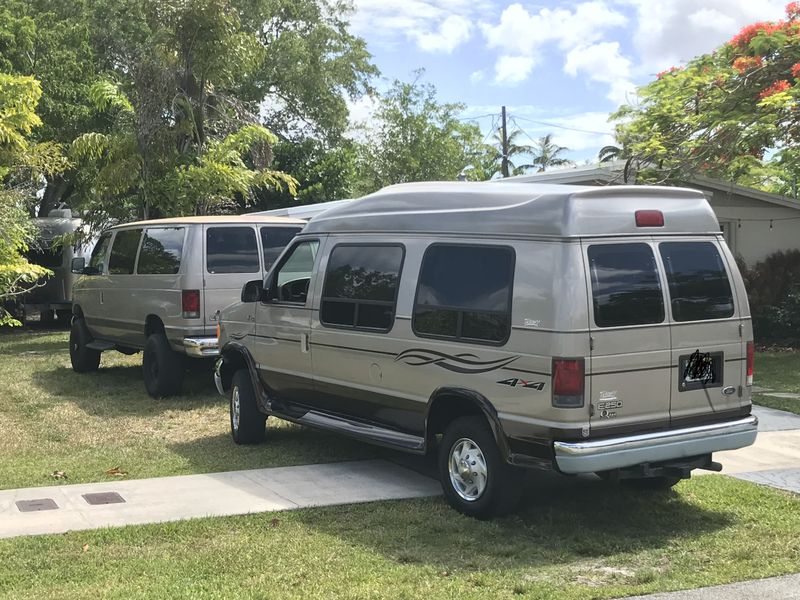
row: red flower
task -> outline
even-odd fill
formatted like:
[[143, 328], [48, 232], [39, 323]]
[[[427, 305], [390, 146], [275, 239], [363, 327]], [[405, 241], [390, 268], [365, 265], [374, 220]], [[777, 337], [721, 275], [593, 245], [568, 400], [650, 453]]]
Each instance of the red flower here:
[[682, 70], [680, 69], [682, 68], [673, 66], [666, 70], [662, 71], [657, 74], [657, 79], [660, 79], [664, 77], [664, 76]]
[[771, 34], [784, 28], [786, 24], [782, 21], [774, 23], [770, 22], [759, 22], [746, 26], [732, 39], [730, 43], [735, 46], [743, 49], [747, 47], [753, 39], [760, 33]]
[[769, 97], [781, 92], [787, 91], [791, 86], [788, 81], [784, 80], [777, 80], [772, 85], [760, 92], [758, 97], [762, 100]]
[[796, 2], [791, 2], [787, 4], [785, 9], [787, 17], [791, 20], [797, 19], [800, 15], [800, 2], [794, 1]]
[[800, 62], [794, 64], [791, 68], [791, 72], [792, 76], [796, 79], [800, 79]]
[[742, 56], [734, 59], [732, 66], [741, 73], [754, 68], [762, 66], [763, 60], [761, 56], [752, 57], [748, 56]]

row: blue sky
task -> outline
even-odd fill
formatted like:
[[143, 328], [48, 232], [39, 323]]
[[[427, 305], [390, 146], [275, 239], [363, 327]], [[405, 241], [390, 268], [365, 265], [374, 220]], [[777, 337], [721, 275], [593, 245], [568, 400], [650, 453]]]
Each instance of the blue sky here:
[[[350, 30], [364, 38], [384, 79], [383, 86], [393, 79], [411, 80], [415, 69], [425, 68], [425, 80], [437, 86], [440, 100], [466, 103], [465, 116], [495, 115], [478, 119], [484, 133], [489, 133], [504, 103], [516, 125], [532, 138], [552, 132], [557, 143], [570, 148], [569, 157], [577, 162], [595, 158], [598, 148], [613, 141], [607, 115], [624, 102], [636, 103], [635, 87], [652, 80], [657, 72], [714, 49], [748, 23], [781, 18], [787, 0], [612, 0], [521, 2], [502, 0], [354, 0], [356, 10]], [[352, 120], [365, 120], [373, 106], [370, 99], [352, 104]]]

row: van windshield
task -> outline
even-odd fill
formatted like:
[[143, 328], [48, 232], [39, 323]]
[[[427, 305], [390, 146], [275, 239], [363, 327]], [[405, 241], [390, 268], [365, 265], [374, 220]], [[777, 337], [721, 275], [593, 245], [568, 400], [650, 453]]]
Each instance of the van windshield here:
[[666, 242], [660, 244], [659, 248], [665, 268], [671, 300], [672, 315], [674, 320], [679, 322], [727, 318], [733, 316], [734, 310], [731, 286], [721, 256], [712, 242]]
[[626, 243], [624, 244], [613, 244], [591, 245], [588, 250], [592, 286], [595, 323], [599, 327], [611, 327], [660, 323], [664, 321], [665, 315], [663, 297], [654, 255], [650, 246], [643, 243]]

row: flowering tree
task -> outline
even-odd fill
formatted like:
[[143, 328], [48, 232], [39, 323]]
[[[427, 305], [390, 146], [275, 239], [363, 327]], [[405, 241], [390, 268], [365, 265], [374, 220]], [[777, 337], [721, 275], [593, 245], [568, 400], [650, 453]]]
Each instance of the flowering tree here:
[[737, 35], [710, 54], [697, 57], [682, 67], [674, 67], [658, 74], [655, 80], [639, 89], [640, 103], [636, 106], [622, 106], [611, 118], [618, 121], [616, 135], [626, 158], [639, 166], [639, 180], [661, 182], [683, 178], [695, 172], [796, 195], [796, 183], [800, 170], [800, 2], [793, 2], [786, 6], [786, 18], [777, 22], [761, 22], [746, 26]]

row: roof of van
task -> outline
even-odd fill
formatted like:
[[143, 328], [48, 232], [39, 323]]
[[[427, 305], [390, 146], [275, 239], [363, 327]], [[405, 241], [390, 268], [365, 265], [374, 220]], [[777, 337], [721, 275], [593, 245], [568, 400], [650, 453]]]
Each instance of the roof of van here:
[[[638, 234], [657, 235], [684, 233], [720, 233], [718, 222], [704, 195], [696, 190], [673, 187], [643, 186], [611, 186], [607, 187], [486, 182], [430, 182], [393, 185], [352, 202], [332, 209], [310, 220], [303, 233], [348, 232], [415, 232], [452, 234], [573, 237], [600, 235]], [[637, 227], [635, 213], [639, 210], [660, 210], [664, 216], [664, 227]]]
[[291, 225], [305, 225], [306, 221], [301, 219], [284, 217], [245, 214], [239, 215], [197, 216], [175, 217], [140, 221], [127, 223], [116, 225], [110, 229], [116, 229], [124, 227], [139, 226], [176, 225], [181, 224], [214, 224], [247, 223]]

